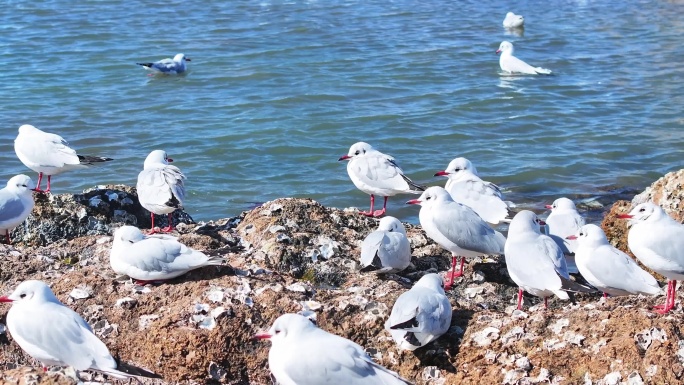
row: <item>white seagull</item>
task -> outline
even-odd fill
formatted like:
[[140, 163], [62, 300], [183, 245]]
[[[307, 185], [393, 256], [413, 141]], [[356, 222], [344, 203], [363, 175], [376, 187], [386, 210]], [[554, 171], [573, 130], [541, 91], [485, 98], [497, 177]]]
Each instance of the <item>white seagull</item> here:
[[468, 159], [460, 157], [452, 160], [444, 171], [440, 171], [434, 174], [436, 176], [444, 176], [448, 177], [445, 188], [452, 197], [454, 201], [465, 205], [471, 208], [483, 219], [487, 222], [493, 224], [498, 224], [501, 222], [510, 222], [509, 215], [509, 203], [503, 201], [501, 192], [498, 186], [490, 182], [483, 181], [478, 175], [476, 169]]
[[114, 160], [110, 158], [82, 155], [78, 155], [75, 150], [69, 147], [68, 143], [60, 136], [42, 131], [31, 125], [23, 125], [18, 129], [19, 133], [14, 142], [14, 148], [18, 157], [23, 164], [34, 171], [39, 173], [36, 190], [41, 192], [40, 187], [43, 175], [47, 175], [47, 187], [45, 192], [50, 192], [51, 176], [67, 171], [81, 168], [85, 168], [94, 164]]
[[377, 230], [370, 233], [364, 240], [361, 247], [361, 256], [360, 260], [362, 272], [372, 271], [378, 274], [384, 274], [398, 272], [405, 269], [409, 266], [411, 259], [411, 250], [404, 226], [399, 220], [388, 215], [380, 220]]
[[668, 288], [666, 294], [666, 303], [655, 307], [662, 315], [675, 308], [676, 292], [676, 280], [684, 280], [684, 226], [670, 217], [661, 207], [651, 202], [647, 202], [638, 205], [628, 214], [618, 214], [618, 218], [629, 219], [632, 225], [628, 234], [628, 245], [633, 254], [648, 268], [668, 278]]
[[510, 74], [545, 74], [547, 75], [552, 73], [552, 71], [541, 67], [534, 67], [513, 56], [514, 49], [513, 44], [507, 41], [503, 41], [496, 53], [501, 53], [500, 59], [499, 63], [500, 63], [501, 70]]
[[177, 209], [183, 208], [185, 193], [184, 182], [186, 178], [178, 167], [167, 164], [174, 161], [168, 157], [164, 150], [154, 150], [147, 157], [144, 162], [144, 169], [139, 173], [136, 187], [140, 204], [150, 212], [152, 223], [150, 233], [155, 233], [154, 218], [155, 214], [159, 215], [168, 214], [168, 227], [159, 230], [163, 232], [170, 232], [174, 229], [172, 219], [171, 213]]
[[10, 232], [25, 220], [30, 214], [34, 206], [34, 200], [32, 191], [35, 187], [30, 177], [22, 174], [13, 177], [8, 181], [6, 187], [0, 190], [0, 234], [5, 233], [7, 244], [11, 244]]
[[385, 328], [392, 336], [399, 348], [412, 351], [424, 346], [444, 334], [450, 327], [452, 316], [452, 307], [443, 289], [443, 279], [437, 274], [432, 273], [425, 275], [408, 291], [399, 296], [394, 305], [389, 318], [385, 324]]
[[524, 17], [521, 15], [517, 15], [512, 12], [508, 12], [503, 22], [503, 27], [508, 28], [519, 28], [524, 27]]
[[541, 234], [539, 226], [545, 224], [534, 213], [528, 210], [523, 210], [516, 214], [510, 225], [504, 252], [507, 269], [511, 278], [519, 286], [518, 299], [518, 309], [522, 309], [523, 291], [544, 298], [544, 306], [548, 308], [547, 298], [553, 294], [564, 300], [570, 299], [566, 291], [591, 292], [595, 291], [579, 284], [570, 279], [564, 255], [559, 246], [548, 236]]
[[149, 70], [153, 71], [154, 73], [173, 74], [180, 74], [186, 71], [186, 61], [191, 61], [191, 59], [186, 57], [183, 53], [177, 53], [173, 59], [167, 58], [155, 62], [139, 63], [135, 63], [140, 65]]
[[402, 385], [411, 384], [408, 380], [401, 378], [398, 374], [383, 367], [374, 362], [361, 346], [347, 339], [327, 332], [317, 327], [310, 319], [298, 314], [285, 314], [278, 317], [268, 332], [255, 335], [256, 339], [269, 339], [272, 344], [269, 354], [269, 368], [279, 385], [310, 385], [333, 384], [362, 385]]
[[[370, 211], [360, 213], [367, 216], [379, 217], [385, 214], [388, 197], [403, 193], [419, 194], [426, 188], [415, 183], [405, 176], [393, 157], [382, 153], [376, 150], [366, 142], [358, 142], [351, 146], [347, 155], [340, 157], [338, 161], [348, 160], [347, 171], [354, 185], [360, 190], [370, 195]], [[374, 211], [375, 194], [384, 197], [383, 209]]]
[[585, 220], [579, 213], [573, 201], [567, 198], [563, 197], [555, 200], [552, 205], [544, 206], [552, 211], [545, 221], [547, 228], [547, 233], [558, 245], [562, 250], [566, 256], [569, 271], [572, 273], [577, 273], [577, 268], [574, 255], [577, 245], [577, 241], [567, 237], [577, 233], [580, 228], [585, 225]]
[[[419, 216], [420, 223], [423, 229], [429, 237], [452, 254], [452, 271], [446, 275], [449, 280], [445, 285], [445, 289], [450, 289], [453, 284], [455, 277], [459, 277], [463, 274], [464, 258], [485, 255], [499, 254], [503, 252], [506, 239], [503, 235], [492, 228], [474, 211], [469, 207], [454, 201], [447, 191], [443, 187], [434, 186], [428, 188], [418, 199], [410, 200], [406, 204], [417, 204], [421, 205]], [[456, 260], [459, 255], [461, 259], [459, 272], [455, 272]]]
[[609, 244], [604, 231], [598, 226], [591, 223], [580, 228], [575, 235], [570, 235], [567, 239], [576, 239], [578, 246], [575, 252], [575, 260], [580, 273], [588, 283], [595, 287], [606, 295], [617, 296], [636, 294], [656, 295], [661, 292], [659, 285], [654, 277], [639, 267], [628, 255]]
[[156, 235], [146, 236], [138, 228], [131, 226], [123, 226], [115, 231], [113, 243], [110, 255], [110, 263], [112, 268], [116, 273], [127, 276], [142, 283], [162, 281], [174, 278], [201, 267], [213, 265], [221, 265], [226, 261], [220, 257], [211, 257], [179, 243], [175, 237], [167, 235]]
[[76, 371], [91, 370], [104, 373], [119, 379], [135, 377], [162, 378], [158, 375], [125, 363], [113, 358], [105, 344], [93, 333], [89, 325], [75, 312], [61, 303], [44, 282], [35, 280], [21, 282], [11, 295], [0, 297], [0, 302], [12, 303], [6, 319], [8, 330], [15, 341], [28, 355], [41, 362], [44, 368], [52, 365], [73, 367]]

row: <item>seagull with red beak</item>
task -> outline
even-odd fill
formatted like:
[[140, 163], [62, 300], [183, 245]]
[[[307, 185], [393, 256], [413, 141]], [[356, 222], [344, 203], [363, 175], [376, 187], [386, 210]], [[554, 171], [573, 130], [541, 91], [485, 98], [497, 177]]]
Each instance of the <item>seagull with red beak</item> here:
[[[409, 200], [406, 204], [417, 204], [421, 206], [419, 217], [420, 223], [427, 235], [439, 245], [451, 252], [452, 256], [452, 265], [451, 272], [447, 274], [448, 281], [445, 285], [445, 289], [449, 290], [453, 284], [455, 278], [463, 275], [464, 257], [475, 257], [481, 255], [494, 255], [503, 253], [506, 238], [500, 233], [491, 228], [478, 214], [469, 207], [454, 201], [447, 191], [443, 188], [438, 186], [428, 187], [418, 199]], [[457, 259], [460, 255], [460, 268], [458, 272], [455, 271]]]
[[[379, 217], [385, 214], [388, 197], [403, 193], [419, 194], [426, 188], [415, 183], [405, 176], [393, 157], [382, 153], [376, 150], [366, 142], [358, 142], [351, 146], [347, 155], [340, 157], [339, 161], [348, 160], [347, 171], [354, 185], [360, 190], [370, 195], [370, 208], [369, 212], [361, 211], [361, 214], [372, 217]], [[374, 210], [375, 194], [384, 197], [383, 210]]]

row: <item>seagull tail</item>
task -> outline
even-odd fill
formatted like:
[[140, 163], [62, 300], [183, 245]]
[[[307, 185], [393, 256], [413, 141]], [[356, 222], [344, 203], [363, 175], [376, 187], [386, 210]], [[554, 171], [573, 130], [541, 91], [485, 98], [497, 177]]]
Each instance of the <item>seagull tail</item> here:
[[411, 329], [419, 326], [418, 322], [415, 316], [412, 318], [403, 322], [390, 326], [390, 329], [395, 330], [400, 329]]
[[104, 157], [100, 157], [84, 155], [77, 155], [81, 164], [87, 165], [91, 165], [95, 163], [99, 163], [113, 160], [112, 158]]
[[551, 70], [540, 67], [535, 67], [534, 69], [537, 73], [538, 74], [551, 75], [552, 73], [552, 71]]
[[119, 360], [120, 359], [116, 358], [115, 359], [117, 365], [116, 369], [112, 369], [90, 368], [93, 370], [99, 371], [103, 373], [108, 374], [114, 377], [121, 379], [142, 377], [147, 378], [151, 378], [162, 379], [161, 375], [152, 372], [142, 368], [137, 367]]
[[414, 190], [408, 191], [411, 193], [415, 193], [420, 194], [427, 189], [427, 187], [422, 185], [420, 185], [414, 182], [410, 179], [404, 175], [401, 175], [404, 180], [408, 183], [410, 187], [411, 187], [416, 190]]
[[594, 288], [586, 285], [583, 285], [569, 279], [559, 276], [561, 283], [561, 289], [568, 292], [585, 293], [595, 293], [598, 291]]
[[226, 259], [222, 258], [224, 257], [216, 256], [209, 256], [208, 260], [207, 261], [207, 265], [222, 265], [226, 263]]

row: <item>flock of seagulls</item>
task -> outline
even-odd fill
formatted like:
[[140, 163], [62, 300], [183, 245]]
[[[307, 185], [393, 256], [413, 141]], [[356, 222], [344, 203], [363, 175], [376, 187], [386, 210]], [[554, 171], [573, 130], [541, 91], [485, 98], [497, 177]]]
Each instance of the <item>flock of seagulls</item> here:
[[[518, 287], [518, 309], [522, 309], [523, 291], [542, 298], [546, 307], [550, 295], [567, 301], [573, 293], [600, 291], [611, 296], [638, 294], [657, 295], [662, 293], [657, 281], [626, 254], [611, 246], [600, 227], [585, 222], [570, 199], [560, 198], [547, 207], [552, 212], [544, 223], [529, 209], [514, 213], [515, 204], [504, 200], [501, 189], [479, 177], [476, 168], [467, 158], [456, 158], [434, 176], [447, 177], [445, 186], [425, 187], [414, 182], [406, 176], [394, 158], [375, 149], [369, 143], [357, 142], [339, 160], [346, 161], [349, 177], [358, 189], [370, 195], [370, 209], [359, 213], [373, 218], [386, 215], [388, 198], [400, 194], [420, 194], [406, 203], [420, 206], [419, 221], [427, 236], [452, 254], [451, 268], [444, 278], [438, 274], [426, 274], [396, 300], [384, 327], [400, 349], [412, 351], [425, 346], [447, 332], [453, 319], [451, 303], [445, 294], [463, 274], [465, 259], [483, 255], [504, 255], [509, 275]], [[223, 257], [210, 256], [181, 244], [176, 237], [165, 234], [174, 230], [170, 214], [184, 206], [186, 178], [164, 151], [155, 149], [145, 160], [136, 185], [141, 205], [151, 213], [152, 227], [147, 235], [134, 226], [123, 226], [114, 232], [109, 264], [114, 272], [143, 284], [168, 280], [198, 268], [227, 263]], [[60, 302], [44, 282], [31, 280], [20, 283], [10, 295], [0, 297], [0, 302], [12, 304], [7, 316], [7, 327], [14, 340], [30, 356], [47, 366], [54, 365], [97, 371], [122, 379], [134, 377], [161, 378], [156, 374], [115, 359], [81, 316]], [[374, 362], [358, 344], [318, 328], [313, 320], [298, 314], [284, 314], [277, 319], [267, 332], [257, 334], [254, 338], [270, 340], [269, 367], [278, 383], [284, 385], [316, 385], [328, 383], [377, 384], [395, 385], [411, 383], [407, 380]], [[10, 242], [10, 232], [29, 216], [34, 206], [33, 191], [50, 193], [51, 176], [111, 160], [105, 157], [78, 155], [61, 136], [42, 131], [30, 125], [22, 125], [15, 141], [15, 151], [20, 161], [38, 174], [37, 187], [27, 175], [14, 175], [0, 191], [0, 233]], [[658, 306], [657, 311], [664, 314], [675, 308], [676, 281], [684, 279], [684, 226], [668, 216], [663, 209], [652, 203], [643, 203], [621, 217], [633, 223], [628, 238], [629, 248], [644, 265], [668, 278], [665, 304]], [[361, 244], [360, 272], [384, 275], [400, 272], [410, 265], [411, 247], [403, 224], [395, 217], [385, 216]], [[501, 69], [507, 73], [550, 74], [550, 70], [531, 66], [513, 56], [513, 44], [504, 40], [499, 48]], [[178, 54], [172, 59], [138, 64], [156, 73], [179, 74], [186, 71], [186, 55]], [[509, 11], [503, 23], [505, 28], [523, 28], [524, 18]], [[168, 215], [168, 227], [157, 229], [154, 225], [154, 215]], [[510, 223], [507, 238], [492, 226]], [[579, 273], [588, 284], [577, 283], [569, 273]], [[375, 196], [384, 198], [382, 209], [376, 209]], [[47, 175], [47, 188], [40, 191], [42, 177]]]

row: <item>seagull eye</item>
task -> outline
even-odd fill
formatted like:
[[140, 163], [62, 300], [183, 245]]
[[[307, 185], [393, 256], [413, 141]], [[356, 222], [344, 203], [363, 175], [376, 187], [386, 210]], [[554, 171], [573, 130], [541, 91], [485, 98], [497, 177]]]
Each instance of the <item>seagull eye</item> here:
[[276, 335], [280, 333], [282, 331], [280, 330], [275, 330], [275, 333]]
[[26, 297], [26, 294], [24, 293], [20, 295], [20, 299], [21, 297], [22, 299]]
[[361, 152], [357, 150], [355, 153], [355, 155], [359, 155], [360, 153]]
[[646, 209], [642, 207], [639, 211], [642, 212], [646, 211], [644, 210]]

